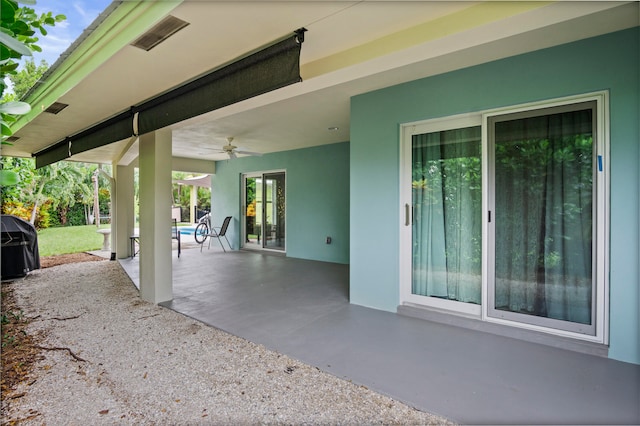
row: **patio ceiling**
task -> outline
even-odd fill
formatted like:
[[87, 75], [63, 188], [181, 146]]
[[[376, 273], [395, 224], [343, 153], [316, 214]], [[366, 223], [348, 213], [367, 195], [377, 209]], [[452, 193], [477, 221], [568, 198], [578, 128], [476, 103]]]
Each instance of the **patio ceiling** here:
[[[60, 60], [48, 77], [27, 99], [35, 111], [17, 123], [14, 146], [3, 146], [3, 155], [25, 157], [142, 102], [257, 49], [302, 27], [308, 29], [300, 58], [302, 82], [216, 110], [173, 126], [173, 156], [211, 160], [222, 160], [228, 158], [212, 149], [225, 145], [227, 136], [234, 136], [234, 144], [247, 150], [266, 153], [348, 141], [350, 97], [376, 89], [485, 62], [638, 25], [638, 2], [525, 2], [337, 1], [233, 1], [186, 1], [182, 2], [114, 2], [64, 60]], [[125, 140], [72, 156], [75, 161], [128, 164], [137, 157], [137, 141]], [[168, 13], [190, 24], [148, 52], [129, 45]], [[70, 105], [57, 114], [42, 112], [55, 101]]]

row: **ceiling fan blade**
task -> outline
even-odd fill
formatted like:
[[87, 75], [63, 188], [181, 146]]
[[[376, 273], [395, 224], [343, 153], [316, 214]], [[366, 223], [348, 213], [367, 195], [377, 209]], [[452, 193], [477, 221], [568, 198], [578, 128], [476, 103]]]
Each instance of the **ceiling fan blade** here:
[[200, 148], [211, 152], [217, 152], [222, 153], [226, 152], [222, 147], [218, 146], [203, 146]]
[[263, 154], [261, 153], [248, 151], [240, 150], [235, 150], [234, 152], [238, 154], [241, 154], [255, 156], [262, 156]]

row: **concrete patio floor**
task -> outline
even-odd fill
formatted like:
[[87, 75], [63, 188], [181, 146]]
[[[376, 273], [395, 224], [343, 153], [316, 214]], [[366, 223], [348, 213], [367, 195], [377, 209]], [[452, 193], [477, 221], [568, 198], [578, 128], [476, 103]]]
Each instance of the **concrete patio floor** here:
[[[181, 257], [173, 256], [173, 300], [162, 305], [207, 324], [284, 354], [423, 410], [463, 424], [640, 424], [640, 366], [515, 339], [357, 306], [349, 303], [349, 266], [246, 251], [223, 252], [214, 241], [210, 250], [183, 249]], [[139, 257], [119, 261], [136, 286], [139, 278]]]

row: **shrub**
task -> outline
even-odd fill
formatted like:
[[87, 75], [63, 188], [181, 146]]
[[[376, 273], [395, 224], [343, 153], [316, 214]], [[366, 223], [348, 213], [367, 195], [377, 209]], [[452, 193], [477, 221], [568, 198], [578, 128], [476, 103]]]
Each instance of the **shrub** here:
[[43, 203], [39, 207], [36, 213], [35, 226], [38, 229], [43, 229], [47, 228], [51, 226], [51, 209], [52, 203], [48, 200]]
[[79, 226], [86, 225], [85, 210], [85, 206], [79, 203], [77, 203], [68, 208], [67, 215], [67, 219], [66, 226]]
[[22, 202], [12, 201], [8, 201], [2, 204], [2, 213], [19, 217], [27, 221], [30, 221], [31, 209], [24, 206]]
[[[24, 206], [23, 202], [11, 201], [7, 201], [2, 206], [2, 213], [16, 216], [26, 221], [30, 221], [31, 217], [32, 206], [30, 205]], [[36, 211], [35, 227], [38, 229], [44, 229], [49, 227], [57, 221], [51, 221], [51, 201], [46, 201]]]

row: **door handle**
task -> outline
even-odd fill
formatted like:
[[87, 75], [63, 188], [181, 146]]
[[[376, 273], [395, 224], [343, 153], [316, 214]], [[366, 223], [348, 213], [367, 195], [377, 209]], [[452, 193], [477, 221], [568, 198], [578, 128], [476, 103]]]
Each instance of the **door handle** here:
[[411, 224], [411, 207], [407, 202], [405, 205], [405, 226], [410, 226]]

